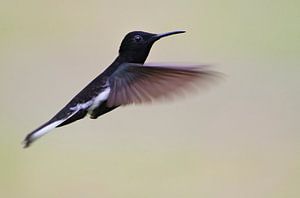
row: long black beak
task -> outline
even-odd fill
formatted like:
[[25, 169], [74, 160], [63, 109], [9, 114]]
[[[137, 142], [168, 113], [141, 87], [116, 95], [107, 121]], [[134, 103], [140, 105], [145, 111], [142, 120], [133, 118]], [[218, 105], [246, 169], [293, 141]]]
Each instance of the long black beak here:
[[185, 31], [171, 31], [173, 32], [168, 32], [160, 34], [157, 34], [152, 37], [152, 40], [153, 42], [159, 40], [161, 38], [172, 35], [176, 34], [185, 33]]

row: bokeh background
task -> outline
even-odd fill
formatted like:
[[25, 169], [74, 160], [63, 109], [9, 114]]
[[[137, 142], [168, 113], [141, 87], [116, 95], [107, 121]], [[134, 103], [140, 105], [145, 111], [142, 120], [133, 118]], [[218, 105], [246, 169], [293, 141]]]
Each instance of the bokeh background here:
[[[133, 1], [59, 1], [55, 0], [41, 1], [34, 0], [22, 1], [1, 1], [0, 14], [0, 85], [1, 92], [0, 135], [0, 197], [47, 198], [59, 197], [150, 198], [184, 197], [191, 198], [243, 197], [254, 198], [300, 197], [300, 47], [300, 1], [261, 0], [247, 1], [241, 0]], [[21, 142], [25, 135], [52, 116], [92, 79], [100, 73], [115, 58], [121, 40], [126, 33], [133, 30], [143, 30], [158, 33], [180, 29], [187, 30], [186, 34], [166, 38], [155, 44], [149, 57], [148, 62], [183, 62], [215, 65], [214, 69], [226, 74], [225, 80], [207, 90], [173, 102], [120, 108], [96, 120], [87, 119], [59, 129], [43, 138], [27, 150], [21, 149]]]

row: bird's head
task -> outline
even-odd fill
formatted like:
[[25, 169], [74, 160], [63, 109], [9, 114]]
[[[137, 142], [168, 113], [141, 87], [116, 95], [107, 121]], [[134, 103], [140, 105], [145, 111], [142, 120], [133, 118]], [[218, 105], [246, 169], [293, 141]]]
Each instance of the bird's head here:
[[122, 41], [121, 44], [119, 51], [119, 56], [125, 59], [126, 61], [136, 63], [144, 63], [149, 53], [152, 46], [155, 42], [161, 38], [171, 35], [182, 33], [186, 32], [184, 31], [174, 31], [161, 34], [157, 34], [149, 33], [141, 31], [134, 31], [129, 33], [128, 33]]

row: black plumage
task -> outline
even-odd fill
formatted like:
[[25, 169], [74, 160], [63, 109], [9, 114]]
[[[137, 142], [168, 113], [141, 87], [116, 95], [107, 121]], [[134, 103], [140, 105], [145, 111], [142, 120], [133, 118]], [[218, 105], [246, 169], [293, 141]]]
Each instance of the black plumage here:
[[158, 40], [163, 37], [175, 34], [184, 33], [184, 31], [177, 31], [160, 34], [155, 34], [139, 31], [135, 31], [127, 34], [123, 40], [120, 47], [118, 56], [108, 68], [91, 82], [80, 92], [60, 111], [51, 119], [47, 122], [26, 136], [24, 143], [24, 147], [28, 147], [34, 141], [48, 132], [52, 129], [66, 125], [83, 118], [89, 113], [91, 119], [95, 119], [104, 114], [109, 112], [122, 105], [126, 105], [134, 103], [140, 103], [151, 102], [154, 100], [167, 97], [176, 93], [181, 93], [188, 89], [194, 82], [199, 82], [199, 85], [209, 82], [218, 77], [218, 73], [210, 70], [206, 67], [200, 66], [191, 67], [158, 65], [154, 66], [144, 65], [146, 59], [153, 44]]

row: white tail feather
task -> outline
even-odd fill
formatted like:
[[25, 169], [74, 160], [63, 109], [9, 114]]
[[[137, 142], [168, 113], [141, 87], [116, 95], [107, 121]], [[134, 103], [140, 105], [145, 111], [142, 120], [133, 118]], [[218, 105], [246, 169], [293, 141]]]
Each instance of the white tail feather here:
[[32, 134], [31, 139], [31, 141], [33, 141], [37, 139], [51, 131], [53, 129], [60, 124], [64, 122], [64, 120], [60, 120], [55, 122], [54, 122], [46, 126]]
[[61, 124], [65, 121], [71, 117], [79, 111], [79, 108], [77, 108], [76, 111], [75, 111], [67, 117], [63, 119], [52, 122], [43, 126], [42, 126], [36, 130], [27, 135], [23, 143], [24, 144], [24, 148], [26, 148], [30, 146], [32, 142], [33, 142], [39, 138], [46, 134], [56, 127]]
[[30, 146], [30, 144], [39, 138], [46, 134], [59, 125], [65, 121], [65, 119], [63, 120], [59, 120], [46, 125], [46, 126], [43, 127], [35, 131], [34, 131], [28, 135], [25, 139], [23, 143], [25, 148]]

